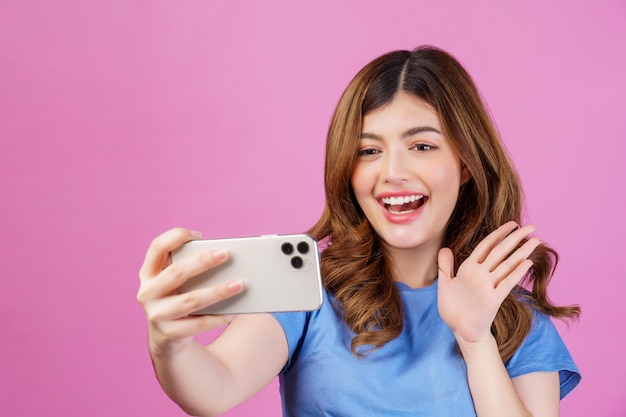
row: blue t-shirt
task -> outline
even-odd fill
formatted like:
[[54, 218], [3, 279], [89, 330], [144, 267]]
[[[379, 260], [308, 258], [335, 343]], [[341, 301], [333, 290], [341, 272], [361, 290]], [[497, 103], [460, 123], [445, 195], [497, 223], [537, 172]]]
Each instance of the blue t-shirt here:
[[[322, 308], [313, 312], [275, 313], [275, 317], [284, 329], [289, 347], [289, 360], [279, 377], [283, 411], [285, 417], [354, 416], [476, 416], [467, 380], [466, 364], [459, 354], [456, 341], [451, 331], [439, 315], [437, 303], [437, 283], [427, 288], [412, 289], [401, 283], [397, 283], [404, 305], [404, 329], [399, 337], [361, 358], [355, 358], [350, 349], [350, 342], [354, 334], [345, 324], [333, 306], [334, 298], [327, 293]], [[534, 322], [530, 333], [513, 357], [505, 364], [511, 378], [537, 371], [559, 371], [561, 399], [580, 382], [580, 374], [567, 349], [548, 316], [534, 311]]]

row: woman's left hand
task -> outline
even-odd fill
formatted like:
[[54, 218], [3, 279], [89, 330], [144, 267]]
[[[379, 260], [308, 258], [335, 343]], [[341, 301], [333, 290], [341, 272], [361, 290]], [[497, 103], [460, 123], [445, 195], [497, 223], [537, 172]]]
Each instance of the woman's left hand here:
[[541, 241], [535, 237], [529, 239], [520, 247], [516, 249], [522, 241], [535, 231], [534, 226], [528, 225], [515, 230], [518, 224], [512, 221], [501, 226], [481, 241], [469, 257], [462, 263], [457, 272], [457, 276], [453, 278], [454, 268], [453, 252], [448, 248], [440, 249], [438, 256], [438, 305], [440, 316], [453, 332], [459, 344], [471, 344], [491, 338], [491, 325], [500, 306], [506, 297], [530, 269], [532, 262], [528, 258]]

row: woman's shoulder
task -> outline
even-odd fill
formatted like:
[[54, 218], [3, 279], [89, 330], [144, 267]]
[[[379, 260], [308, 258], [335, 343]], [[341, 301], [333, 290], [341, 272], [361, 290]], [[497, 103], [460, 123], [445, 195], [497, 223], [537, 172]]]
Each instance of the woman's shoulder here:
[[561, 399], [577, 386], [581, 379], [581, 374], [553, 321], [552, 317], [541, 311], [529, 302], [529, 308], [532, 312], [533, 319], [530, 331], [516, 352], [506, 364], [507, 371], [512, 378], [534, 372], [559, 372], [561, 391]]

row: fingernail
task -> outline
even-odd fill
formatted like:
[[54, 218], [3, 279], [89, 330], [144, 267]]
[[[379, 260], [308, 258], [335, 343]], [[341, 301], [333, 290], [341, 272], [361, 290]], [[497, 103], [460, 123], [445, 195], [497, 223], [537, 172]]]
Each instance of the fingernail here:
[[189, 231], [189, 234], [192, 239], [198, 239], [202, 237], [202, 233], [198, 231]]
[[227, 251], [224, 249], [218, 249], [213, 252], [212, 255], [215, 260], [221, 260], [225, 259], [227, 255]]
[[228, 287], [229, 292], [234, 292], [239, 291], [243, 286], [243, 282], [240, 280], [239, 280], [229, 283]]

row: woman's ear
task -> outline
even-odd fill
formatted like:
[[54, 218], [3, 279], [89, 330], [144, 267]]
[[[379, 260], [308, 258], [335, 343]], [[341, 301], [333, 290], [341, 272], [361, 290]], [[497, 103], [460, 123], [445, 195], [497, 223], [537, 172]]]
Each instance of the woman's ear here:
[[466, 166], [462, 161], [461, 164], [461, 178], [460, 185], [463, 185], [469, 181], [472, 177], [470, 172]]

